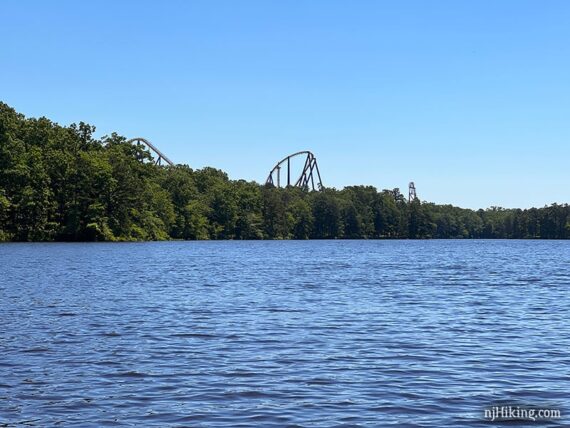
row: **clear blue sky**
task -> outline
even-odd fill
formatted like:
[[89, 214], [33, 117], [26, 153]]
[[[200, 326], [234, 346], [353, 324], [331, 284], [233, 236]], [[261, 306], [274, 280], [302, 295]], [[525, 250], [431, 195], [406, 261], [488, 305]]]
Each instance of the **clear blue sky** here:
[[263, 182], [274, 163], [289, 153], [308, 148], [317, 156], [325, 185], [339, 187], [356, 184], [406, 189], [409, 181], [414, 179], [420, 199], [475, 208], [491, 206], [525, 207], [570, 201], [570, 1], [315, 1], [44, 1], [6, 0], [0, 9], [0, 99], [28, 116], [46, 116], [61, 124], [83, 121], [96, 125], [99, 136], [115, 131], [128, 137], [145, 136], [176, 162], [199, 168], [210, 165], [226, 170], [232, 177]]

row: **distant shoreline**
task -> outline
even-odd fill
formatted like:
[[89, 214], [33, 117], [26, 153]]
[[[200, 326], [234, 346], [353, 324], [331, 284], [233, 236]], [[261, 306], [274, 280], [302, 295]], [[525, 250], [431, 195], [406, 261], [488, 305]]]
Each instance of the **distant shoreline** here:
[[245, 243], [289, 242], [299, 243], [314, 242], [349, 242], [356, 241], [360, 242], [364, 241], [373, 242], [394, 242], [398, 241], [405, 242], [422, 242], [461, 241], [469, 242], [480, 241], [505, 241], [509, 242], [520, 241], [534, 241], [538, 242], [545, 241], [556, 241], [563, 242], [570, 241], [568, 238], [373, 238], [369, 239], [365, 238], [310, 238], [308, 239], [226, 239], [213, 240], [209, 239], [193, 240], [176, 239], [160, 240], [118, 241], [14, 241], [0, 241], [0, 245], [23, 244], [118, 244], [116, 245], [127, 244], [162, 243], [222, 243], [226, 242]]
[[0, 105], [0, 241], [31, 242], [136, 242], [182, 240], [426, 239], [570, 239], [570, 206], [555, 204], [541, 208], [519, 209], [492, 208], [475, 210], [431, 203], [403, 195], [398, 188], [379, 190], [372, 186], [351, 186], [341, 189], [327, 188], [317, 191], [296, 187], [281, 187], [242, 180], [231, 180], [225, 172], [211, 167], [195, 170], [186, 165], [158, 166], [147, 148], [114, 133], [97, 140], [93, 136], [95, 128], [82, 122], [65, 127], [44, 118], [26, 118], [4, 103]]

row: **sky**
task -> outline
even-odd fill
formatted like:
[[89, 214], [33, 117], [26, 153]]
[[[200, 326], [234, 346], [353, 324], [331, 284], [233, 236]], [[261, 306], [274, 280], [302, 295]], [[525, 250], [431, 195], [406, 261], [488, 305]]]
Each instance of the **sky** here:
[[409, 180], [415, 182], [419, 199], [474, 208], [497, 206], [523, 208], [570, 201], [570, 1], [481, 0], [443, 1], [318, 1], [243, 1], [49, 1], [3, 0], [0, 15], [0, 99], [28, 117], [45, 116], [62, 125], [83, 121], [97, 126], [97, 137], [116, 132], [129, 138], [146, 137], [175, 162], [197, 168], [212, 166], [226, 171], [231, 177], [263, 182], [276, 161], [301, 149], [315, 153], [325, 186], [373, 185], [379, 189], [399, 187], [406, 195]]

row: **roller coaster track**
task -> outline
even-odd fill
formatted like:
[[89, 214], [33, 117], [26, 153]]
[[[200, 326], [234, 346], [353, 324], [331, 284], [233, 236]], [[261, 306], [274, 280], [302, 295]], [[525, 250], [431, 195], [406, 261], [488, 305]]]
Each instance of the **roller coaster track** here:
[[162, 161], [166, 162], [169, 166], [175, 166], [175, 164], [167, 157], [155, 146], [149, 141], [144, 138], [140, 137], [136, 137], [127, 141], [127, 143], [135, 143], [139, 145], [142, 144], [149, 148], [149, 149], [156, 154], [156, 158], [155, 165], [162, 165]]
[[[304, 165], [300, 174], [296, 179], [293, 186], [304, 189], [322, 190], [323, 186], [316, 158], [312, 152], [308, 151], [301, 151], [290, 155], [278, 162], [270, 172], [265, 184], [275, 185], [281, 188], [281, 172], [282, 168], [286, 168], [287, 179], [286, 186], [292, 186], [291, 178], [292, 176], [291, 159], [299, 157], [300, 158], [305, 157]], [[150, 151], [154, 153], [155, 157], [154, 163], [161, 166], [163, 161], [171, 167], [176, 165], [153, 144], [145, 138], [137, 137], [127, 141], [127, 143], [146, 146]]]
[[292, 186], [291, 175], [291, 158], [307, 156], [305, 158], [304, 166], [300, 175], [295, 181], [293, 185], [294, 187], [298, 187], [303, 189], [322, 190], [323, 187], [319, 170], [316, 159], [312, 152], [308, 151], [301, 151], [290, 155], [278, 162], [270, 172], [265, 184], [275, 185], [281, 188], [281, 169], [285, 167], [286, 169], [286, 186]]

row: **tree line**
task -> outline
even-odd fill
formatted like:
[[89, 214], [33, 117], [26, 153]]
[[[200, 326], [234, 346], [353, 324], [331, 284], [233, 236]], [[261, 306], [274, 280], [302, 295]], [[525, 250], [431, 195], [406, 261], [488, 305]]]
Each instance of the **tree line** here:
[[150, 153], [142, 146], [129, 143], [125, 138], [114, 133], [99, 139], [94, 138], [95, 128], [83, 122], [64, 127], [44, 118], [27, 118], [0, 102], [0, 241], [125, 241], [178, 239], [193, 240], [216, 239], [286, 239], [475, 238], [529, 238], [566, 239], [570, 237], [570, 207], [566, 204], [527, 209], [505, 209], [496, 207], [478, 211], [418, 201], [408, 201], [398, 189], [380, 191], [371, 186], [356, 186], [312, 192], [296, 188], [281, 188], [240, 180], [230, 180], [224, 171], [207, 167], [196, 171], [185, 165], [163, 167], [154, 164]]

